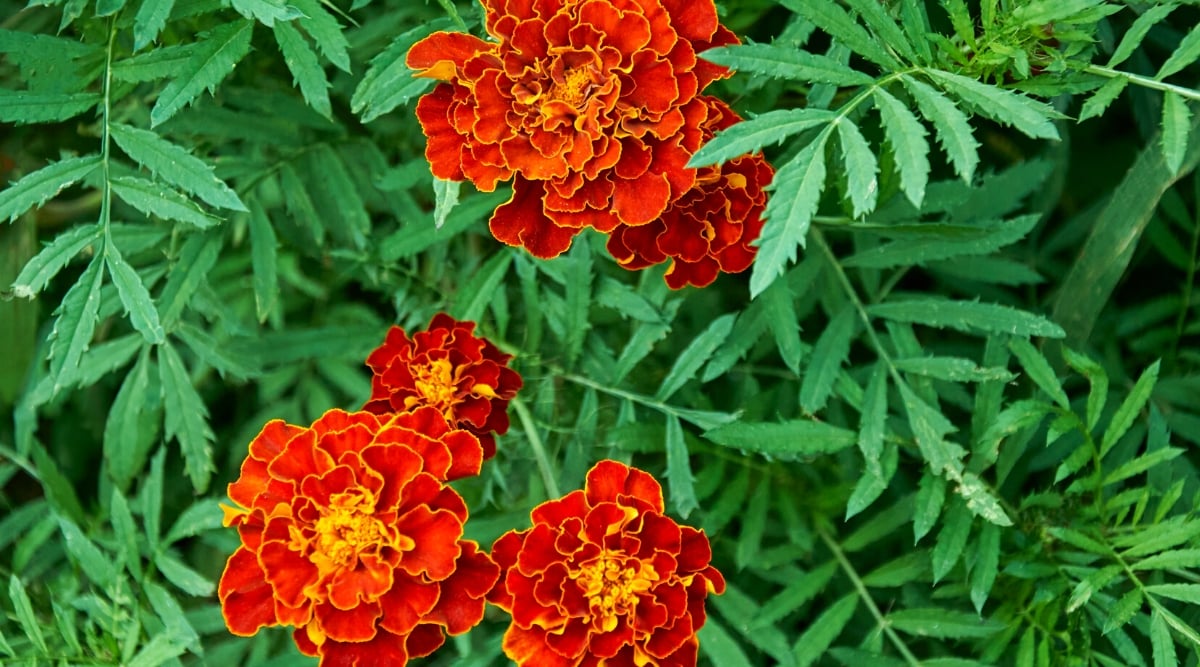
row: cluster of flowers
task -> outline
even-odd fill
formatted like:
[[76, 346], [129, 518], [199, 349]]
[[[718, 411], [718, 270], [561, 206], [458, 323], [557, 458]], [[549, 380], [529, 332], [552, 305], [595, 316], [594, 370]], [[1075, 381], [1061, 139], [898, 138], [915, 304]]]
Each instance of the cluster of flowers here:
[[759, 155], [747, 155], [719, 166], [691, 169], [686, 163], [713, 134], [740, 120], [721, 100], [700, 93], [729, 71], [697, 57], [707, 48], [737, 43], [736, 37], [719, 23], [713, 0], [482, 0], [490, 42], [464, 33], [437, 32], [415, 44], [407, 54], [407, 65], [421, 75], [443, 81], [419, 101], [416, 114], [427, 137], [426, 155], [436, 178], [470, 181], [481, 190], [492, 192], [500, 181], [512, 181], [513, 197], [494, 212], [489, 226], [496, 239], [546, 259], [562, 254], [581, 230], [588, 227], [610, 235], [606, 248], [625, 268], [638, 269], [670, 260], [665, 282], [673, 288], [711, 284], [719, 272], [741, 272], [752, 263], [765, 202], [764, 190], [774, 171]]
[[531, 528], [501, 535], [488, 554], [462, 535], [469, 511], [462, 497], [447, 482], [480, 473], [483, 461], [495, 453], [495, 434], [508, 430], [507, 405], [523, 382], [507, 365], [511, 357], [474, 333], [475, 324], [438, 314], [426, 330], [410, 336], [395, 326], [366, 362], [373, 372], [371, 397], [359, 412], [331, 410], [307, 428], [271, 420], [253, 440], [238, 479], [229, 485], [224, 523], [237, 529], [242, 544], [229, 559], [217, 589], [225, 620], [232, 633], [249, 637], [265, 626], [288, 625], [301, 652], [320, 657], [321, 666], [405, 665], [409, 658], [430, 655], [451, 635], [464, 633], [481, 621], [488, 601], [511, 615], [512, 622], [503, 639], [504, 653], [521, 666], [617, 665], [674, 667], [697, 664], [697, 630], [705, 623], [705, 596], [724, 591], [724, 578], [711, 564], [710, 543], [702, 532], [666, 517], [660, 484], [649, 474], [614, 461], [602, 461], [588, 473], [585, 487], [534, 508]]

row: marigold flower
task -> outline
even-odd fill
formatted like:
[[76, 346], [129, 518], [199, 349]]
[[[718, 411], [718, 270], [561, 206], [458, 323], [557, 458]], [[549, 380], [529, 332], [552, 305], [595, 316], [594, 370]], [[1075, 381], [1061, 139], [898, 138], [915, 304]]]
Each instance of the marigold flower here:
[[504, 434], [509, 428], [507, 405], [522, 385], [522, 377], [506, 365], [513, 356], [501, 352], [494, 344], [473, 334], [476, 323], [456, 320], [442, 312], [433, 317], [427, 329], [409, 337], [402, 328], [394, 326], [389, 330], [383, 344], [369, 355], [366, 362], [373, 372], [371, 397], [362, 409], [378, 414], [408, 411], [420, 406], [430, 406], [439, 410], [450, 424], [469, 431], [479, 438], [486, 460], [495, 454], [495, 433]]
[[680, 525], [665, 515], [660, 484], [649, 474], [608, 459], [591, 468], [584, 490], [577, 490], [560, 499], [545, 502], [533, 510], [531, 529], [507, 532], [494, 543], [492, 555], [503, 574], [488, 600], [511, 613], [513, 620], [503, 639], [503, 651], [520, 666], [563, 667], [604, 664], [613, 667], [696, 665], [698, 642], [696, 634], [706, 620], [704, 604], [707, 594], [724, 592], [724, 577], [710, 564], [711, 550], [706, 535], [700, 530]]
[[713, 0], [483, 0], [486, 32], [496, 41], [485, 41], [468, 34], [437, 32], [413, 45], [406, 64], [420, 75], [444, 81], [417, 103], [417, 115], [428, 138], [426, 152], [434, 176], [450, 180], [469, 180], [482, 190], [493, 191], [499, 181], [513, 180], [513, 197], [494, 212], [489, 225], [497, 239], [548, 259], [568, 249], [573, 236], [586, 226], [607, 233], [620, 224], [640, 225], [652, 222], [695, 184], [696, 171], [685, 166], [698, 147], [706, 108], [695, 96], [728, 70], [696, 58], [700, 51], [737, 41], [731, 32], [719, 24]]
[[[693, 188], [676, 201], [659, 219], [642, 226], [620, 225], [610, 235], [607, 245], [609, 251], [624, 267], [634, 270], [671, 260], [664, 279], [671, 288], [678, 289], [688, 284], [703, 287], [713, 282], [719, 272], [735, 273], [747, 270], [754, 258], [757, 249], [750, 245], [761, 233], [766, 197], [764, 189], [773, 177], [773, 168], [758, 154], [742, 156], [719, 165], [712, 165], [701, 169]], [[709, 111], [702, 128], [704, 141], [711, 139], [715, 133], [741, 120], [725, 103], [711, 97], [703, 97]]]
[[302, 653], [321, 657], [321, 665], [404, 665], [409, 657], [428, 655], [444, 642], [444, 633], [463, 634], [482, 619], [486, 596], [500, 575], [496, 564], [473, 542], [461, 539], [468, 512], [463, 499], [444, 483], [450, 479], [479, 473], [483, 452], [476, 437], [466, 431], [451, 429], [436, 408], [423, 407], [410, 412], [382, 417], [366, 412], [329, 411], [308, 428], [273, 420], [252, 441], [239, 478], [227, 488], [235, 507], [225, 506], [225, 525], [237, 527], [242, 544], [229, 558], [217, 590], [229, 631], [247, 637], [266, 625], [295, 626], [293, 636]]

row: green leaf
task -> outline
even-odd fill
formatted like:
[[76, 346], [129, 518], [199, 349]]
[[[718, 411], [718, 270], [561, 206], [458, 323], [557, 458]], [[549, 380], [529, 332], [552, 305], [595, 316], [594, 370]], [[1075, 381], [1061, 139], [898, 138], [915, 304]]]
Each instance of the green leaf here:
[[456, 313], [459, 319], [476, 321], [482, 316], [508, 271], [514, 255], [509, 252], [498, 252], [476, 271], [474, 275], [461, 286], [457, 292], [451, 312]]
[[156, 40], [169, 17], [175, 4], [175, 0], [143, 0], [135, 16], [134, 23], [134, 50], [138, 51]]
[[1111, 79], [1098, 89], [1086, 100], [1081, 109], [1077, 122], [1082, 122], [1090, 118], [1101, 116], [1108, 107], [1123, 91], [1129, 82], [1128, 77], [1119, 76]]
[[831, 123], [836, 117], [835, 113], [822, 109], [803, 108], [799, 109], [780, 109], [767, 112], [752, 119], [744, 120], [719, 132], [693, 155], [687, 166], [692, 169], [720, 163], [758, 151], [797, 133]]
[[211, 232], [194, 234], [184, 242], [183, 246], [175, 260], [175, 264], [159, 297], [159, 311], [164, 325], [169, 329], [173, 329], [184, 309], [196, 291], [206, 280], [218, 257], [224, 242], [224, 236], [216, 230]]
[[782, 590], [764, 603], [759, 614], [748, 622], [751, 629], [770, 626], [780, 620], [796, 611], [822, 591], [837, 570], [837, 561], [831, 560], [793, 580]]
[[916, 497], [913, 517], [914, 537], [914, 543], [918, 542], [930, 531], [940, 515], [945, 502], [946, 492], [946, 483], [944, 478], [927, 469], [922, 475]]
[[817, 662], [842, 632], [855, 612], [859, 598], [857, 591], [844, 596], [827, 608], [807, 628], [794, 644], [794, 655], [796, 667], [807, 667]]
[[1050, 106], [1014, 92], [983, 83], [957, 74], [930, 68], [927, 73], [933, 78], [949, 93], [965, 102], [977, 113], [1005, 125], [1009, 125], [1030, 137], [1058, 140], [1060, 136], [1051, 120], [1058, 115]]
[[166, 451], [165, 447], [160, 447], [151, 460], [149, 473], [141, 480], [139, 491], [139, 502], [143, 519], [143, 524], [147, 539], [152, 551], [157, 551], [161, 538], [161, 519], [164, 481], [164, 470]]
[[29, 598], [24, 586], [15, 573], [10, 575], [9, 594], [19, 624], [26, 637], [34, 644], [43, 655], [48, 653], [48, 648], [41, 628], [41, 624], [35, 615]]
[[795, 420], [779, 423], [753, 423], [737, 422], [706, 431], [703, 436], [716, 444], [759, 454], [777, 460], [799, 460], [809, 457], [838, 451], [854, 445], [857, 439], [855, 432], [820, 422], [804, 420]]
[[587, 334], [591, 327], [588, 317], [592, 300], [591, 295], [594, 278], [593, 263], [593, 256], [586, 236], [576, 239], [563, 263], [567, 269], [564, 273], [566, 294], [563, 312], [564, 345], [565, 360], [569, 368], [573, 366], [583, 350]]
[[1146, 471], [1160, 464], [1173, 460], [1185, 452], [1183, 448], [1167, 447], [1146, 454], [1125, 463], [1110, 472], [1104, 477], [1103, 486], [1107, 486], [1124, 480]]
[[859, 218], [875, 209], [878, 192], [878, 182], [876, 176], [878, 169], [877, 160], [858, 127], [847, 119], [837, 123], [847, 178], [847, 186], [853, 207], [853, 217]]
[[[1188, 146], [1191, 113], [1184, 98], [1180, 95], [1168, 92], [1164, 94], [1162, 117], [1162, 131], [1160, 135], [1160, 141], [1163, 149], [1166, 167], [1173, 174], [1179, 174]], [[1200, 35], [1200, 29], [1195, 32]]]
[[1086, 411], [1086, 427], [1089, 432], [1094, 428], [1099, 419], [1107, 399], [1109, 383], [1107, 375], [1102, 366], [1089, 358], [1064, 347], [1062, 351], [1067, 364], [1088, 379], [1090, 386]]
[[1067, 602], [1067, 612], [1072, 613], [1087, 603], [1095, 592], [1102, 590], [1118, 578], [1121, 573], [1121, 566], [1113, 565], [1098, 569], [1080, 581], [1074, 588]]
[[830, 0], [784, 0], [782, 4], [810, 21], [833, 38], [853, 51], [889, 71], [899, 68], [901, 64], [881, 46], [882, 40], [876, 40], [843, 9]]
[[[766, 319], [780, 355], [787, 366], [794, 374], [799, 375], [800, 365], [804, 352], [804, 346], [800, 339], [798, 318], [795, 307], [795, 298], [790, 280], [797, 275], [794, 271], [784, 279], [774, 281], [751, 307], [760, 307], [762, 316]], [[733, 335], [744, 340], [743, 336], [757, 340], [758, 332], [742, 332], [741, 328], [746, 311], [738, 318], [738, 326], [734, 328]], [[803, 271], [814, 275], [818, 262], [802, 262], [797, 271]], [[714, 363], [709, 363], [704, 376], [704, 381], [711, 380], [710, 372], [714, 367]], [[727, 348], [724, 347], [712, 356], [715, 363], [725, 353]], [[745, 351], [743, 342], [737, 346], [739, 358]], [[811, 280], [811, 276], [800, 276], [800, 282]]]
[[[908, 37], [896, 22], [889, 14], [889, 9], [874, 0], [847, 0], [846, 3], [877, 37], [876, 44], [886, 44], [888, 49], [898, 51], [901, 56], [909, 61], [916, 61], [918, 56]], [[917, 40], [926, 39], [923, 34]]]
[[955, 491], [966, 500], [967, 507], [971, 512], [992, 524], [1004, 527], [1012, 526], [1013, 523], [994, 494], [975, 473], [967, 472], [962, 474]]
[[1060, 406], [1065, 409], [1070, 409], [1070, 402], [1053, 369], [1042, 353], [1025, 338], [1014, 338], [1009, 341], [1008, 346], [1018, 360], [1028, 376], [1049, 396]]
[[971, 183], [979, 160], [978, 151], [979, 145], [973, 135], [967, 116], [950, 100], [940, 92], [928, 85], [906, 74], [901, 80], [912, 96], [923, 116], [933, 125], [940, 143], [956, 172], [967, 184]]
[[405, 60], [406, 54], [415, 43], [432, 32], [450, 27], [452, 23], [446, 19], [438, 19], [398, 35], [388, 47], [372, 59], [370, 66], [351, 97], [351, 112], [362, 115], [361, 122], [367, 123], [391, 111], [414, 97], [423, 94], [435, 81], [425, 77], [413, 77], [414, 72], [407, 67]]
[[706, 656], [713, 664], [725, 667], [752, 667], [752, 663], [738, 644], [720, 624], [717, 620], [710, 615], [703, 626], [697, 632], [700, 645], [700, 652]]
[[1156, 608], [1151, 615], [1149, 636], [1151, 641], [1153, 662], [1154, 667], [1177, 667], [1178, 663], [1173, 640], [1167, 623], [1161, 613]]
[[307, 152], [302, 162], [304, 182], [318, 215], [318, 219], [334, 236], [357, 247], [365, 247], [371, 228], [371, 220], [366, 211], [365, 204], [343, 160], [328, 143], [320, 143]]
[[1159, 553], [1136, 562], [1131, 566], [1135, 570], [1176, 569], [1191, 569], [1200, 568], [1200, 549], [1180, 549]]
[[733, 329], [736, 314], [725, 314], [713, 320], [707, 328], [697, 336], [677, 357], [674, 364], [663, 380], [654, 398], [664, 403], [689, 380], [693, 378], [700, 369], [724, 343]]
[[711, 48], [700, 55], [705, 60], [742, 72], [748, 72], [774, 77], [791, 79], [808, 83], [824, 83], [837, 86], [871, 85], [873, 78], [855, 70], [832, 58], [793, 47], [789, 48], [775, 44], [742, 44]]
[[1158, 378], [1160, 362], [1156, 361], [1139, 376], [1133, 388], [1114, 414], [1103, 436], [1100, 447], [1100, 453], [1102, 457], [1107, 454], [1123, 435], [1127, 432], [1150, 397]]
[[929, 157], [930, 148], [925, 138], [927, 132], [909, 108], [881, 87], [874, 92], [876, 105], [879, 111], [884, 131], [888, 141], [892, 147], [900, 177], [902, 189], [910, 202], [919, 209], [924, 198], [930, 170]]
[[1135, 51], [1151, 28], [1165, 19], [1177, 6], [1174, 2], [1170, 2], [1154, 6], [1141, 14], [1130, 26], [1124, 35], [1106, 66], [1112, 68], [1123, 62]]
[[1006, 369], [998, 367], [981, 367], [971, 360], [957, 357], [937, 357], [904, 358], [895, 359], [893, 365], [900, 371], [952, 382], [980, 382], [995, 381], [1008, 382], [1016, 377]]
[[12, 285], [13, 295], [18, 298], [33, 298], [73, 259], [81, 252], [101, 238], [104, 229], [99, 224], [88, 224], [74, 227], [56, 236], [54, 240], [28, 261]]
[[1177, 632], [1191, 642], [1194, 647], [1200, 647], [1200, 632], [1190, 624], [1184, 621], [1164, 607], [1160, 606], [1154, 610], [1162, 615], [1167, 624]]
[[180, 514], [166, 534], [162, 541], [163, 545], [170, 545], [182, 539], [193, 537], [222, 527], [223, 514], [218, 501], [210, 498], [197, 500]]
[[197, 46], [195, 43], [157, 47], [145, 53], [115, 61], [111, 69], [112, 79], [133, 83], [150, 82], [175, 77], [184, 71]]
[[277, 252], [278, 242], [271, 222], [258, 199], [251, 199], [250, 204], [250, 213], [248, 219], [251, 247], [251, 254], [256, 311], [259, 322], [264, 322], [275, 309], [278, 301], [279, 289], [277, 270]]
[[434, 224], [437, 229], [441, 229], [450, 213], [458, 203], [460, 188], [463, 181], [451, 181], [433, 177], [433, 186], [435, 197]]
[[109, 587], [117, 576], [112, 560], [102, 552], [92, 541], [88, 539], [72, 521], [63, 517], [57, 517], [58, 522], [67, 551], [84, 572], [88, 579], [102, 589]]
[[351, 65], [348, 42], [336, 18], [316, 0], [291, 0], [292, 4], [302, 12], [302, 16], [298, 19], [300, 25], [314, 41], [321, 53], [337, 67], [347, 73], [351, 73]]
[[165, 414], [165, 435], [178, 441], [182, 449], [186, 471], [196, 493], [203, 493], [207, 488], [214, 470], [212, 444], [215, 437], [208, 424], [208, 411], [203, 401], [194, 388], [181, 359], [171, 344], [168, 342], [159, 347], [160, 379], [162, 386]]
[[165, 336], [158, 312], [141, 278], [128, 262], [124, 259], [116, 245], [112, 243], [110, 238], [104, 245], [104, 253], [107, 267], [122, 303], [128, 311], [131, 323], [143, 336], [148, 343], [159, 344], [164, 341]]
[[99, 318], [100, 298], [100, 288], [103, 281], [103, 257], [96, 255], [74, 285], [68, 290], [56, 312], [60, 314], [51, 333], [50, 352], [50, 377], [54, 378], [55, 393], [62, 387], [70, 385], [79, 370], [80, 359], [89, 346]]
[[425, 220], [416, 220], [406, 221], [397, 232], [386, 238], [380, 243], [379, 250], [380, 258], [387, 262], [414, 256], [436, 244], [443, 243], [479, 223], [484, 219], [512, 193], [499, 192], [472, 195], [467, 197], [449, 213], [445, 224], [441, 229]]
[[1162, 80], [1180, 71], [1200, 59], [1200, 27], [1193, 25], [1155, 76], [1155, 79]]
[[686, 519], [694, 509], [699, 507], [694, 488], [694, 478], [691, 470], [688, 451], [681, 424], [675, 415], [666, 415], [666, 441], [667, 477], [673, 509], [681, 518]]
[[883, 362], [878, 362], [874, 369], [865, 391], [857, 443], [864, 459], [865, 468], [847, 504], [846, 516], [847, 520], [863, 510], [882, 494], [895, 468], [895, 447], [890, 449], [891, 466], [885, 465], [884, 439], [886, 432], [887, 400], [887, 374]]
[[1001, 248], [1021, 240], [1036, 226], [1040, 216], [1033, 214], [1016, 217], [1010, 220], [983, 221], [969, 225], [933, 224], [919, 225], [919, 232], [910, 238], [904, 238], [864, 250], [843, 260], [843, 266], [871, 268], [886, 268], [896, 266], [924, 265], [931, 262], [960, 257], [976, 257], [992, 253]]
[[1067, 21], [1093, 7], [1102, 4], [1103, 0], [1034, 0], [1028, 3], [1017, 6], [1010, 15], [1011, 20], [1028, 27], [1036, 27], [1051, 23]]
[[816, 212], [825, 183], [825, 145], [831, 132], [827, 128], [794, 158], [777, 171], [769, 187], [774, 193], [769, 199], [764, 213], [765, 225], [758, 241], [759, 251], [752, 270], [750, 288], [752, 298], [758, 296], [783, 272], [788, 263], [795, 261], [797, 247], [803, 247], [812, 218]]
[[966, 453], [959, 445], [945, 441], [945, 436], [957, 430], [942, 413], [929, 405], [921, 398], [905, 383], [899, 383], [898, 386], [909, 422], [921, 453], [933, 470], [939, 473], [948, 468], [953, 468]]
[[931, 557], [935, 585], [949, 573], [961, 557], [966, 546], [973, 520], [973, 516], [962, 502], [953, 502], [946, 512]]
[[316, 53], [296, 28], [291, 23], [280, 21], [274, 24], [273, 33], [284, 57], [284, 61], [293, 75], [294, 83], [298, 85], [307, 104], [325, 118], [332, 118], [332, 110], [328, 92], [329, 84], [325, 72], [318, 61]]
[[975, 543], [975, 554], [974, 563], [970, 575], [970, 596], [977, 613], [982, 614], [982, 610], [997, 576], [1000, 553], [1000, 527], [993, 523], [983, 524]]
[[[281, 0], [231, 0], [231, 4], [236, 11], [247, 19], [256, 20], [268, 27], [275, 27], [305, 15], [294, 7], [287, 5]], [[299, 37], [298, 31], [295, 36]]]
[[155, 558], [155, 563], [160, 573], [171, 583], [189, 595], [204, 597], [212, 596], [216, 588], [215, 584], [196, 571], [190, 568], [172, 556], [164, 552], [159, 552]]
[[850, 344], [854, 340], [857, 322], [857, 313], [853, 305], [847, 302], [825, 328], [814, 346], [800, 389], [800, 404], [807, 413], [812, 414], [823, 409], [829, 397], [842, 366], [849, 356]]
[[164, 122], [193, 101], [206, 89], [213, 90], [233, 70], [236, 65], [249, 51], [254, 22], [246, 20], [224, 22], [211, 30], [199, 44], [189, 59], [186, 71], [182, 72], [167, 85], [160, 94], [151, 112], [151, 127], [156, 126]]
[[1006, 624], [995, 620], [981, 618], [974, 614], [938, 608], [910, 608], [896, 610], [887, 615], [886, 622], [896, 629], [914, 636], [957, 639], [962, 638], [976, 638], [987, 637], [1006, 628]]
[[968, 333], [988, 333], [1062, 338], [1065, 334], [1059, 326], [1043, 317], [1002, 305], [995, 304], [926, 298], [867, 305], [869, 315], [897, 321], [921, 324], [938, 328], [947, 327]]
[[1187, 603], [1191, 605], [1200, 605], [1200, 584], [1190, 583], [1168, 583], [1166, 584], [1153, 584], [1145, 586], [1145, 591], [1150, 594], [1161, 596]]
[[64, 121], [74, 117], [94, 107], [101, 102], [100, 96], [94, 93], [43, 93], [23, 91], [0, 90], [0, 122], [19, 124], [47, 123]]
[[142, 582], [141, 567], [141, 552], [138, 541], [139, 532], [134, 521], [133, 514], [127, 499], [117, 488], [113, 488], [110, 495], [111, 521], [117, 547], [117, 563], [123, 562], [136, 581]]
[[3, 191], [3, 197], [0, 201], [0, 220], [11, 222], [31, 208], [40, 206], [66, 188], [85, 177], [101, 164], [101, 158], [97, 154], [82, 157], [70, 158], [51, 164], [25, 176]]
[[142, 213], [156, 216], [165, 220], [175, 220], [187, 223], [204, 230], [217, 224], [219, 220], [205, 213], [188, 198], [176, 191], [142, 178], [129, 176], [111, 178], [112, 192]]
[[750, 497], [745, 510], [740, 516], [741, 530], [739, 534], [735, 555], [735, 562], [739, 570], [743, 569], [760, 558], [762, 550], [762, 539], [765, 531], [767, 518], [771, 497], [771, 486], [768, 478], [759, 481]]
[[144, 166], [160, 179], [183, 190], [199, 197], [211, 205], [239, 211], [247, 211], [246, 207], [236, 193], [213, 174], [213, 168], [183, 148], [164, 139], [154, 132], [139, 129], [120, 124], [112, 124], [110, 134], [119, 147], [135, 161]]
[[1101, 633], [1106, 635], [1128, 623], [1141, 608], [1144, 601], [1143, 591], [1139, 588], [1133, 588], [1124, 595], [1113, 605], [1105, 605], [1104, 612], [1106, 619]]

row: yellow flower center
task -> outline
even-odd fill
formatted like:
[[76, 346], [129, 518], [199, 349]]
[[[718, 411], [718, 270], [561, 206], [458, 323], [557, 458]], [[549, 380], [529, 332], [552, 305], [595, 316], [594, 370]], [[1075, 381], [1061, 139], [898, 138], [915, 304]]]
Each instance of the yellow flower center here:
[[590, 69], [584, 66], [566, 70], [563, 83], [555, 82], [550, 89], [547, 96], [550, 101], [559, 101], [577, 108], [585, 101], [592, 88], [593, 82]]
[[588, 599], [592, 622], [599, 620], [599, 628], [608, 633], [617, 627], [619, 616], [631, 614], [636, 606], [638, 594], [648, 591], [660, 577], [649, 563], [626, 558], [622, 553], [604, 552], [598, 557], [571, 575]]
[[448, 420], [453, 420], [453, 405], [455, 401], [457, 391], [453, 369], [449, 360], [442, 358], [433, 361], [426, 365], [413, 368], [412, 372], [416, 391], [423, 399], [416, 397], [408, 397], [405, 402], [406, 407], [410, 408], [419, 403], [435, 407], [442, 411]]
[[377, 552], [385, 546], [392, 546], [402, 550], [414, 547], [411, 539], [398, 535], [390, 535], [385, 524], [374, 516], [376, 498], [370, 491], [365, 489], [357, 489], [332, 495], [330, 505], [316, 522], [314, 528], [316, 533], [311, 560], [322, 571], [353, 567], [362, 553], [373, 551]]

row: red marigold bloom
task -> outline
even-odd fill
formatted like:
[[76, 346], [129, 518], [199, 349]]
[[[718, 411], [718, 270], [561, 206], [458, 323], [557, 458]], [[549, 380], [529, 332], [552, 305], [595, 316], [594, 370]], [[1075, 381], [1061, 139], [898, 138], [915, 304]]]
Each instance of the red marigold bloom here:
[[706, 110], [695, 96], [727, 70], [697, 58], [697, 54], [713, 46], [736, 43], [735, 35], [719, 24], [713, 0], [482, 0], [490, 42], [462, 33], [434, 33], [411, 47], [406, 64], [421, 75], [445, 81], [417, 103], [417, 115], [428, 138], [426, 153], [434, 175], [447, 180], [470, 180], [480, 189], [491, 192], [499, 181], [513, 180], [514, 196], [494, 213], [489, 226], [499, 241], [525, 247], [537, 257], [552, 258], [568, 248], [574, 235], [589, 226], [607, 233], [620, 224], [639, 225], [653, 221], [694, 185], [696, 171], [685, 166], [701, 143], [699, 128]]
[[439, 410], [450, 424], [469, 431], [479, 438], [486, 460], [495, 454], [495, 433], [504, 434], [509, 428], [507, 405], [522, 385], [522, 377], [506, 365], [513, 356], [501, 352], [494, 344], [473, 334], [476, 323], [456, 320], [442, 312], [433, 317], [427, 329], [409, 337], [401, 327], [393, 326], [388, 332], [384, 343], [370, 354], [366, 362], [373, 372], [371, 397], [362, 409], [378, 414], [407, 411], [420, 406], [431, 406]]
[[[773, 168], [759, 155], [746, 155], [718, 165], [701, 168], [694, 187], [675, 202], [659, 219], [642, 226], [620, 225], [611, 233], [607, 245], [608, 250], [624, 267], [634, 270], [671, 260], [664, 279], [672, 289], [679, 289], [688, 284], [703, 287], [713, 282], [719, 272], [735, 273], [747, 270], [754, 258], [757, 249], [750, 245], [761, 233], [766, 197], [764, 189], [773, 177]], [[741, 120], [726, 104], [712, 97], [703, 97], [709, 111], [702, 128], [704, 141], [711, 139], [715, 133]]]
[[224, 506], [225, 525], [237, 527], [242, 544], [229, 559], [217, 590], [229, 631], [247, 637], [263, 626], [290, 625], [301, 652], [321, 657], [321, 665], [404, 665], [409, 657], [428, 655], [444, 642], [444, 633], [462, 634], [482, 620], [486, 596], [500, 575], [496, 564], [472, 542], [461, 539], [468, 512], [464, 501], [445, 481], [479, 472], [483, 450], [470, 432], [451, 429], [436, 409], [425, 407], [410, 412], [382, 417], [366, 412], [329, 411], [308, 428], [271, 420], [251, 443], [239, 478], [227, 488], [234, 507]]
[[707, 594], [724, 592], [724, 577], [710, 564], [711, 548], [703, 531], [680, 525], [664, 514], [661, 485], [649, 474], [608, 459], [589, 471], [585, 488], [534, 508], [531, 529], [507, 532], [494, 543], [492, 556], [503, 572], [499, 583], [489, 596], [489, 600], [512, 614], [513, 621], [503, 639], [503, 651], [520, 666], [563, 667], [604, 664], [613, 667], [671, 667], [697, 664], [697, 632], [706, 620], [704, 605]]

